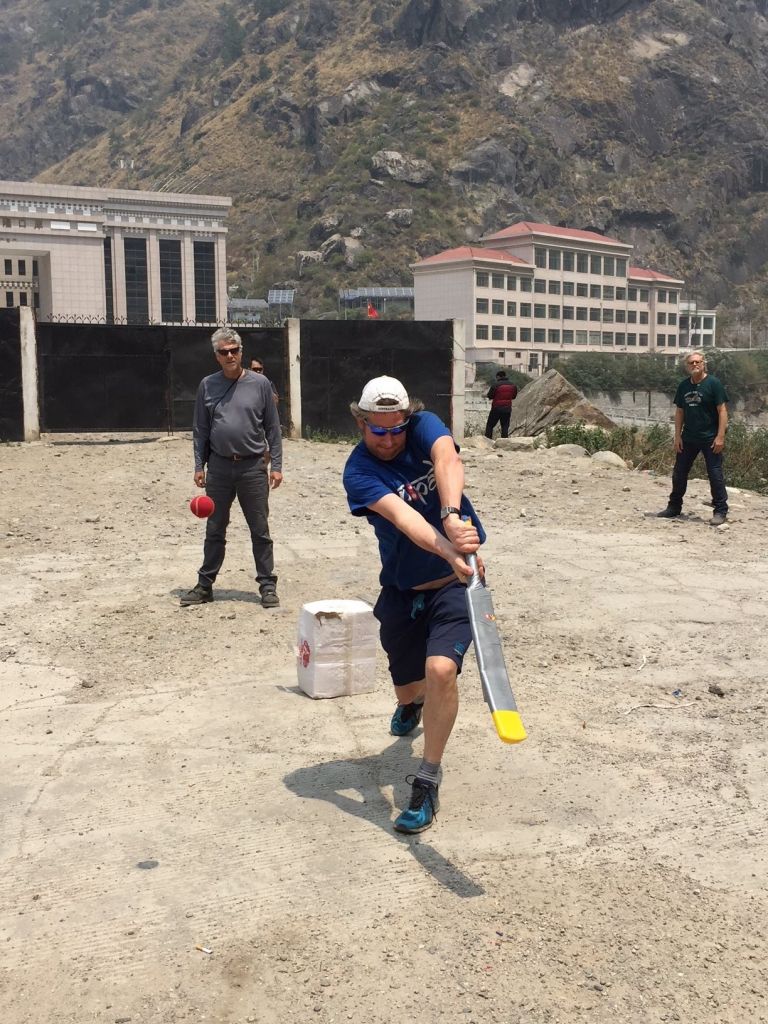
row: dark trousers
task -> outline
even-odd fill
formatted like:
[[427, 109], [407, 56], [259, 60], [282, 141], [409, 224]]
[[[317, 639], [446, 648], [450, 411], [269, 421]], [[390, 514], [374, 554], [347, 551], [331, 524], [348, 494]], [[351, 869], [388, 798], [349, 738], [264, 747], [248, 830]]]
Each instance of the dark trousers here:
[[230, 512], [233, 502], [237, 498], [251, 533], [253, 554], [256, 568], [256, 579], [261, 589], [267, 583], [276, 584], [277, 578], [274, 574], [273, 546], [268, 527], [268, 515], [269, 477], [264, 459], [245, 460], [236, 462], [221, 458], [212, 452], [208, 466], [206, 480], [206, 492], [215, 502], [215, 511], [207, 520], [203, 564], [199, 570], [199, 584], [208, 587], [212, 586], [224, 561], [226, 544], [226, 532], [230, 519]]
[[686, 492], [689, 472], [699, 453], [703, 454], [709, 479], [714, 511], [726, 515], [728, 511], [727, 494], [724, 478], [722, 453], [715, 454], [712, 450], [711, 443], [693, 444], [683, 442], [683, 451], [677, 453], [672, 476], [673, 487], [668, 502], [669, 507], [679, 513], [682, 508], [683, 499]]
[[489, 438], [493, 438], [493, 429], [498, 422], [501, 427], [501, 435], [504, 439], [508, 437], [509, 427], [511, 416], [511, 407], [492, 407], [489, 413], [485, 430], [485, 436]]

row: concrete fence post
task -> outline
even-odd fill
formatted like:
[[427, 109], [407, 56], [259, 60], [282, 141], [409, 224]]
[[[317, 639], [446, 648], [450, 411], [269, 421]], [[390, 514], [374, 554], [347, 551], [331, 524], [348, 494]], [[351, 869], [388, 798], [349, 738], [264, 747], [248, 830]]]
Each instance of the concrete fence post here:
[[38, 384], [36, 336], [34, 314], [31, 307], [20, 307], [20, 342], [24, 440], [28, 442], [40, 440], [39, 392]]
[[451, 397], [451, 410], [452, 432], [455, 438], [463, 440], [465, 433], [465, 374], [466, 352], [466, 322], [462, 319], [455, 319], [453, 323], [453, 351]]
[[301, 367], [301, 321], [297, 318], [289, 318], [287, 322], [288, 342], [288, 384], [290, 400], [290, 427], [289, 436], [295, 439], [301, 439], [302, 435]]

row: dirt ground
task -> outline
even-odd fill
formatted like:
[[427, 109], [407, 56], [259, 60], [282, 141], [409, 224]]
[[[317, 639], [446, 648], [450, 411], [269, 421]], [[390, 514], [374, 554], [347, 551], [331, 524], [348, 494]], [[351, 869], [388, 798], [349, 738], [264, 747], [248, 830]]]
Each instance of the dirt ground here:
[[271, 503], [281, 608], [267, 612], [257, 603], [245, 525], [236, 511], [214, 604], [181, 610], [178, 595], [195, 582], [204, 527], [186, 508], [193, 491], [190, 437], [55, 436], [36, 444], [0, 446], [0, 1019], [4, 1024], [377, 1022], [555, 1024], [679, 1021], [690, 1023], [768, 1021], [766, 679], [768, 675], [766, 497], [734, 493], [728, 527], [709, 528], [705, 483], [693, 482], [683, 520], [668, 522], [647, 516], [665, 505], [669, 481], [549, 451], [515, 453], [466, 447], [467, 487], [490, 534], [485, 555], [510, 670], [530, 739], [510, 748], [496, 740], [471, 656], [461, 678], [462, 710], [446, 755], [438, 823], [419, 838], [397, 836], [390, 823], [407, 797], [405, 778], [417, 765], [423, 739], [388, 736], [393, 699], [382, 657], [373, 694], [313, 702], [296, 687], [295, 636], [302, 603], [333, 598], [376, 599], [377, 562], [371, 528], [347, 514], [340, 481], [348, 446], [286, 441], [285, 482]]

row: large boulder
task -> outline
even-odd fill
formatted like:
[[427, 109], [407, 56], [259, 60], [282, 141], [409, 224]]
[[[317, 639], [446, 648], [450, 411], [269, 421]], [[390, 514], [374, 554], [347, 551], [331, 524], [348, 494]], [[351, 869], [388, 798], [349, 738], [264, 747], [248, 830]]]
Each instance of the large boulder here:
[[593, 425], [612, 431], [617, 426], [597, 408], [588, 401], [582, 392], [573, 386], [557, 370], [550, 370], [541, 377], [524, 388], [513, 403], [510, 433], [519, 436], [535, 436], [557, 425]]
[[434, 169], [427, 161], [411, 157], [392, 150], [380, 150], [372, 156], [372, 168], [374, 175], [380, 176], [385, 175], [395, 180], [418, 186], [426, 185], [435, 175]]

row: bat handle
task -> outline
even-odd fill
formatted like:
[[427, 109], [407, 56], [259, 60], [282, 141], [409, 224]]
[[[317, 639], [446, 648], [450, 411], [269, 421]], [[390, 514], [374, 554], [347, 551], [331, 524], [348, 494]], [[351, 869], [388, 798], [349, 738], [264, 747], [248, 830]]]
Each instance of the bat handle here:
[[[472, 570], [472, 574], [467, 583], [468, 589], [477, 589], [484, 586], [479, 570], [477, 556], [474, 552], [465, 556], [465, 560]], [[470, 517], [466, 515], [461, 517], [464, 522], [470, 522]]]

